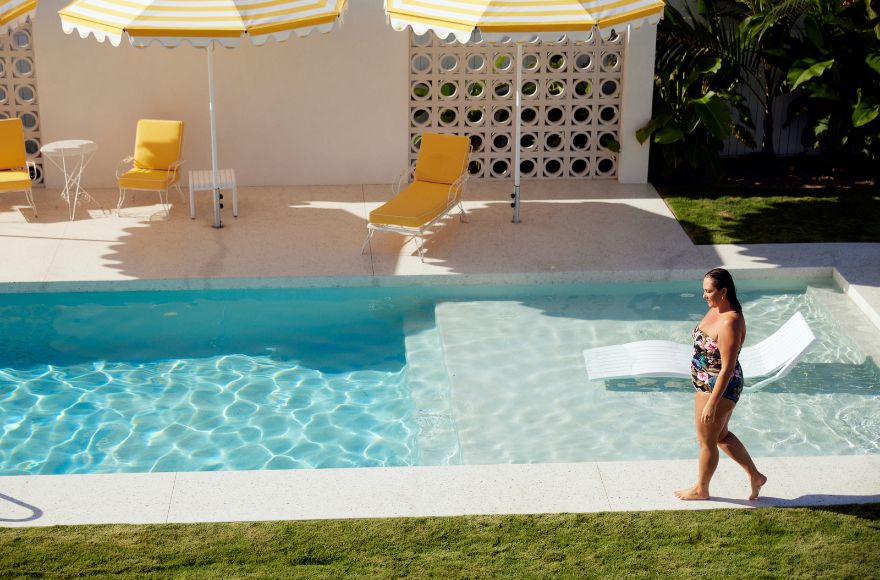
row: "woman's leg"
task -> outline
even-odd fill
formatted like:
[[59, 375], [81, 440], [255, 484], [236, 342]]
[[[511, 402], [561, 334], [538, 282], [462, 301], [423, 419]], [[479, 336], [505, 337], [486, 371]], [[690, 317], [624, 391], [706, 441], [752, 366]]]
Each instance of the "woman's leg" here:
[[748, 499], [751, 500], [757, 499], [761, 488], [767, 482], [767, 477], [758, 471], [750, 455], [745, 447], [739, 439], [731, 432], [727, 429], [727, 422], [725, 422], [724, 428], [719, 435], [718, 447], [743, 468], [749, 476], [751, 488], [751, 493]]
[[697, 437], [699, 445], [698, 478], [697, 482], [693, 487], [673, 492], [681, 500], [705, 500], [709, 498], [709, 484], [718, 464], [719, 456], [718, 449], [719, 437], [726, 428], [730, 416], [735, 405], [731, 400], [722, 398], [718, 403], [718, 407], [714, 421], [709, 424], [702, 423], [701, 416], [703, 408], [709, 399], [709, 394], [697, 391], [695, 395], [694, 417]]

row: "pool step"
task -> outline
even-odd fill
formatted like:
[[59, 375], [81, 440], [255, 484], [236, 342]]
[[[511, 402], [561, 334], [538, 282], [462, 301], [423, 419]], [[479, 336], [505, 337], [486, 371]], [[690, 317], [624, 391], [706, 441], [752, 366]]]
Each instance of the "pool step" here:
[[[861, 312], [848, 296], [834, 289], [810, 287], [807, 291], [807, 297], [815, 302], [824, 312], [828, 319], [832, 321], [844, 338], [849, 340], [853, 349], [872, 359], [874, 363], [880, 365], [880, 341], [877, 329]], [[854, 361], [860, 363], [865, 360]]]
[[419, 428], [418, 439], [421, 465], [454, 465], [461, 464], [461, 454], [451, 402], [451, 386], [439, 332], [432, 321], [419, 320], [404, 322], [407, 368], [407, 379], [416, 410], [415, 420]]

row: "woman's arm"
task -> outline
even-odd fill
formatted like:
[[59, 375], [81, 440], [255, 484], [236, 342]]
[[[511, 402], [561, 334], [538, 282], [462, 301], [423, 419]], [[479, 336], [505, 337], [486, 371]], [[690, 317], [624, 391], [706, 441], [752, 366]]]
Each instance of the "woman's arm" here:
[[738, 355], [742, 341], [742, 334], [735, 318], [728, 318], [721, 321], [717, 342], [721, 358], [721, 367], [708, 402], [704, 407], [701, 417], [702, 423], [713, 423], [718, 404], [736, 367]]

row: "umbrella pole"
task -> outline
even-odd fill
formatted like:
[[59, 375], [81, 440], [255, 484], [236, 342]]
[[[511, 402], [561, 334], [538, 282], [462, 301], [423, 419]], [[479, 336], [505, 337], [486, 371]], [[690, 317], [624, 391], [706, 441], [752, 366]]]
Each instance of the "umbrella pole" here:
[[515, 132], [514, 155], [514, 191], [512, 195], [514, 202], [511, 204], [514, 209], [512, 223], [520, 223], [520, 195], [521, 173], [520, 167], [521, 163], [520, 159], [521, 153], [521, 120], [522, 98], [522, 64], [523, 42], [516, 42], [517, 46], [515, 68], [516, 89], [515, 104]]
[[214, 212], [214, 222], [213, 227], [218, 228], [222, 227], [220, 208], [220, 190], [218, 184], [218, 168], [216, 130], [215, 103], [215, 97], [213, 71], [213, 41], [207, 46], [208, 64], [209, 104], [211, 139], [212, 171], [212, 184]]

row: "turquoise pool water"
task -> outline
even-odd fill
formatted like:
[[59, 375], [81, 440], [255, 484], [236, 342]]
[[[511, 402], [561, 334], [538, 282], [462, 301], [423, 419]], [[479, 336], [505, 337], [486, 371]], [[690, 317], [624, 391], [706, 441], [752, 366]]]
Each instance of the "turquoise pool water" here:
[[[691, 390], [686, 381], [586, 381], [580, 354], [583, 348], [645, 338], [688, 339], [690, 329], [705, 310], [698, 283], [576, 284], [133, 292], [0, 294], [0, 475], [268, 469], [684, 458], [694, 455]], [[840, 321], [858, 316], [849, 300], [823, 280], [781, 280], [740, 285], [752, 342], [767, 336], [796, 310], [803, 311], [819, 338], [817, 346], [787, 378], [741, 400], [732, 427], [757, 456], [880, 453], [880, 372], [864, 347], [846, 333]]]

